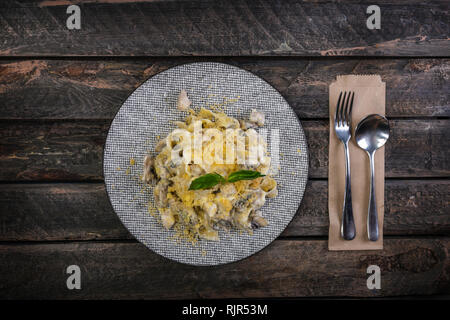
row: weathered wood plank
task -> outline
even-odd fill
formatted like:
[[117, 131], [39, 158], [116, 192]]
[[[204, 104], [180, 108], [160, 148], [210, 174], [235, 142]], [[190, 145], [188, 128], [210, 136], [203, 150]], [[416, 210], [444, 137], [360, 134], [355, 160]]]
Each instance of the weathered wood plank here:
[[[84, 299], [88, 298], [107, 299], [144, 299], [247, 298], [275, 297], [330, 296], [378, 297], [386, 296], [448, 294], [450, 289], [448, 252], [450, 241], [445, 239], [385, 239], [384, 251], [365, 251], [329, 252], [325, 240], [299, 241], [276, 241], [260, 252], [240, 262], [219, 266], [203, 268], [179, 264], [168, 260], [146, 249], [144, 245], [136, 243], [94, 243], [90, 242], [61, 244], [11, 245], [0, 245], [0, 298], [5, 299]], [[79, 265], [82, 273], [82, 290], [67, 290], [66, 285], [67, 275], [65, 271], [68, 265]], [[382, 272], [382, 288], [378, 290], [367, 290], [367, 270], [368, 265], [378, 265]]]
[[0, 227], [0, 241], [16, 241], [27, 240], [31, 241], [42, 240], [88, 240], [133, 239], [114, 212], [108, 199], [103, 183], [79, 183], [73, 184], [59, 183], [57, 184], [0, 184]]
[[[449, 207], [450, 203], [450, 181], [446, 180], [385, 180], [385, 202], [384, 235], [450, 235]], [[281, 236], [324, 236], [328, 235], [329, 220], [328, 215], [328, 186], [326, 181], [309, 181], [300, 207], [295, 217]]]
[[328, 60], [300, 59], [276, 59], [270, 58], [260, 59], [238, 58], [198, 59], [194, 58], [148, 58], [135, 60], [28, 60], [0, 62], [0, 119], [112, 119], [124, 101], [132, 91], [148, 78], [174, 65], [198, 61], [218, 61], [232, 64], [250, 71], [263, 78], [275, 87], [284, 96], [300, 118], [328, 118], [328, 85], [336, 79], [336, 75], [370, 73], [381, 75], [387, 86], [386, 108], [388, 117], [407, 117], [450, 116], [449, 94], [450, 90], [450, 59], [374, 59]]
[[[393, 178], [400, 177], [448, 177], [450, 165], [450, 152], [449, 148], [440, 144], [446, 144], [450, 137], [450, 120], [390, 120], [390, 138], [386, 145], [385, 162], [385, 176]], [[323, 178], [327, 177], [328, 172], [328, 145], [329, 131], [328, 124], [321, 121], [301, 121], [306, 134], [310, 153], [310, 177], [317, 178]]]
[[119, 55], [171, 56], [182, 55], [358, 55], [448, 56], [450, 45], [448, 37], [450, 20], [448, 6], [444, 1], [429, 1], [425, 4], [420, 1], [379, 1], [382, 17], [381, 30], [370, 30], [366, 27], [367, 7], [374, 3], [369, 1], [346, 2], [342, 1], [236, 1], [113, 1], [97, 1], [75, 2], [81, 7], [81, 30], [69, 30], [66, 26], [66, 20], [69, 16], [65, 11], [72, 1], [30, 1], [20, 2], [10, 0], [1, 2], [0, 27], [4, 30], [0, 44], [0, 56], [28, 56], [47, 55], [51, 56], [96, 55], [106, 56]]
[[32, 121], [19, 123], [15, 122], [3, 122], [0, 128], [0, 160], [3, 170], [0, 179], [16, 181], [25, 180], [89, 180], [102, 178], [102, 166], [103, 148], [109, 126], [107, 123], [73, 122], [38, 123]]
[[[70, 184], [0, 184], [0, 241], [38, 241], [61, 240], [112, 240], [133, 238], [117, 218], [108, 200], [103, 184], [68, 183]], [[448, 208], [450, 204], [450, 180], [387, 180], [385, 194], [385, 235], [450, 235], [450, 221], [448, 217]], [[328, 230], [327, 181], [308, 181], [308, 183], [302, 203], [296, 215], [281, 237], [310, 236], [327, 236]]]
[[[47, 123], [42, 123], [33, 121], [15, 122], [2, 121], [0, 129], [0, 161], [2, 168], [0, 172], [0, 180], [7, 181], [31, 180], [36, 181], [65, 181], [98, 180], [102, 179], [102, 167], [103, 147], [109, 124], [104, 122], [80, 121], [62, 121]], [[386, 177], [450, 177], [450, 151], [448, 147], [450, 120], [391, 120], [391, 136], [386, 148]], [[308, 140], [310, 156], [310, 177], [317, 178], [326, 178], [328, 169], [328, 121], [303, 121], [302, 123]]]

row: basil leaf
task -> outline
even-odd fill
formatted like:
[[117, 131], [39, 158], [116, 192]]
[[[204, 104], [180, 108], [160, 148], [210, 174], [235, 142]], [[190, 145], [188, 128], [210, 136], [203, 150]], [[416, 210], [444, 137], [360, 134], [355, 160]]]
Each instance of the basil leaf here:
[[263, 175], [259, 172], [258, 171], [246, 170], [242, 170], [231, 173], [228, 177], [228, 182], [234, 182], [242, 180], [250, 180], [265, 176], [266, 175]]
[[219, 183], [227, 181], [219, 174], [215, 173], [210, 173], [199, 177], [193, 180], [190, 185], [189, 190], [193, 190], [206, 189], [210, 188], [218, 184]]

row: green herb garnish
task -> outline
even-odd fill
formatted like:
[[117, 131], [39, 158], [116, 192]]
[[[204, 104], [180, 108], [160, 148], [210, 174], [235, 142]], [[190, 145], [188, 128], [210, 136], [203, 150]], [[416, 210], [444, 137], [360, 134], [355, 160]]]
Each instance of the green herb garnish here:
[[192, 181], [189, 190], [207, 189], [212, 187], [220, 183], [226, 182], [226, 181], [220, 174], [214, 173], [211, 173], [204, 175], [197, 178]]
[[219, 174], [215, 173], [210, 173], [199, 177], [193, 180], [190, 185], [189, 190], [207, 189], [212, 187], [220, 183], [231, 182], [236, 182], [242, 180], [252, 180], [261, 177], [266, 176], [257, 171], [247, 170], [240, 170], [230, 174], [227, 180]]
[[252, 180], [261, 177], [266, 176], [257, 171], [247, 170], [241, 170], [232, 173], [229, 175], [227, 181], [230, 182], [234, 182], [242, 180]]

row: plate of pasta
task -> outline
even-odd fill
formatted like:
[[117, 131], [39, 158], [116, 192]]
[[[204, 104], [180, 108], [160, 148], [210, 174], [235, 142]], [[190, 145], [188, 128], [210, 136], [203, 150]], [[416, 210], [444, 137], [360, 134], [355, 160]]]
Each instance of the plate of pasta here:
[[192, 265], [216, 265], [237, 261], [258, 252], [279, 236], [295, 215], [302, 199], [308, 176], [308, 150], [305, 136], [299, 120], [284, 98], [268, 83], [248, 71], [222, 63], [205, 62], [181, 65], [159, 73], [145, 82], [130, 95], [116, 115], [110, 127], [105, 145], [103, 166], [106, 189], [114, 210], [130, 233], [151, 250], [169, 259]]

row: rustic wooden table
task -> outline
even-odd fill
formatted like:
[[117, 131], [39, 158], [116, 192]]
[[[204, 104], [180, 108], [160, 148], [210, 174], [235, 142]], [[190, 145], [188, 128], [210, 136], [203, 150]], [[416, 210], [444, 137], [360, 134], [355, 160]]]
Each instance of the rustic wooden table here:
[[[370, 297], [448, 295], [450, 291], [449, 237], [450, 165], [449, 139], [450, 135], [450, 24], [449, 1], [378, 1], [382, 18], [380, 31], [366, 28], [366, 10], [372, 1], [136, 1], [74, 1], [81, 9], [81, 29], [69, 30], [66, 25], [68, 7], [73, 1], [0, 1], [0, 298], [56, 298], [60, 299], [91, 298], [141, 298], [156, 299], [177, 298]], [[193, 267], [172, 262], [152, 252], [136, 241], [118, 220], [107, 198], [102, 175], [102, 152], [109, 124], [122, 103], [133, 90], [149, 77], [172, 66], [193, 61], [218, 61], [233, 64], [255, 73], [277, 88], [295, 110], [306, 132], [310, 154], [310, 177], [304, 199], [293, 221], [279, 238], [261, 252], [240, 262], [214, 267]], [[381, 251], [329, 252], [327, 246], [328, 87], [338, 74], [380, 74], [387, 85], [386, 110], [392, 126], [391, 137], [386, 148], [385, 249]], [[382, 274], [382, 289], [368, 291], [366, 267], [372, 264], [380, 265]], [[66, 268], [73, 264], [80, 266], [82, 274], [82, 290], [68, 290]]]

